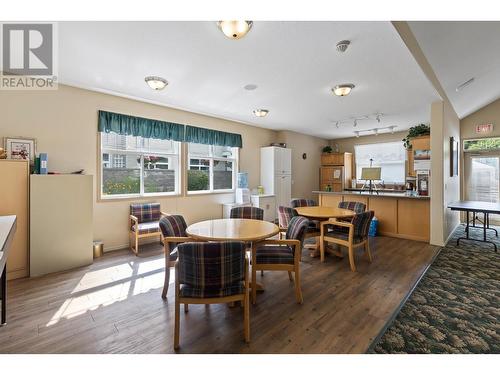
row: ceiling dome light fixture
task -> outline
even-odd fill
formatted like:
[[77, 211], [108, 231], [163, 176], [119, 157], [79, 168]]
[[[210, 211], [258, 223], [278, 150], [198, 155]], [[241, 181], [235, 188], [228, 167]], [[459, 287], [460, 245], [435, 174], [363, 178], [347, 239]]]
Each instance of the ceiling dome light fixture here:
[[255, 109], [253, 112], [256, 117], [266, 117], [269, 112], [269, 110], [265, 109]]
[[346, 51], [350, 44], [350, 41], [348, 40], [344, 40], [340, 41], [336, 44], [336, 48], [338, 52], [343, 53]]
[[146, 78], [145, 76], [145, 81], [149, 86], [150, 88], [158, 91], [163, 89], [168, 85], [168, 81], [165, 79], [161, 77], [155, 76], [147, 76]]
[[252, 27], [254, 21], [217, 21], [217, 25], [222, 32], [223, 32], [225, 36], [231, 39], [239, 39], [245, 36], [249, 31]]
[[336, 85], [332, 90], [335, 95], [340, 96], [347, 96], [355, 86], [354, 84], [339, 84], [341, 85]]

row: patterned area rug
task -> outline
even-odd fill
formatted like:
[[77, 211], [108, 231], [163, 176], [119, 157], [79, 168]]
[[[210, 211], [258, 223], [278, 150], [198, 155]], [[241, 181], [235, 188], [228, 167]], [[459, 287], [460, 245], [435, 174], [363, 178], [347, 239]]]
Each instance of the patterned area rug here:
[[[500, 253], [495, 253], [492, 245], [473, 241], [460, 241], [460, 247], [456, 247], [456, 239], [465, 234], [463, 225], [455, 231], [447, 246], [443, 248], [438, 256], [405, 304], [393, 322], [377, 343], [369, 349], [369, 353], [500, 353]], [[495, 242], [500, 250], [500, 241], [492, 231], [488, 231], [488, 239]], [[482, 231], [478, 229], [471, 229], [471, 237], [482, 238]]]

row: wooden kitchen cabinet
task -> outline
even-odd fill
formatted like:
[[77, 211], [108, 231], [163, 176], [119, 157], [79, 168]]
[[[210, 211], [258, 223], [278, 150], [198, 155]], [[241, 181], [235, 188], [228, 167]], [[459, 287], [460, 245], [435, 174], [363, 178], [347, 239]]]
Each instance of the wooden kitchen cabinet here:
[[322, 165], [320, 169], [320, 190], [327, 191], [328, 186], [335, 192], [340, 192], [349, 187], [352, 177], [352, 153], [332, 153], [330, 154], [323, 154], [321, 157], [321, 161]]

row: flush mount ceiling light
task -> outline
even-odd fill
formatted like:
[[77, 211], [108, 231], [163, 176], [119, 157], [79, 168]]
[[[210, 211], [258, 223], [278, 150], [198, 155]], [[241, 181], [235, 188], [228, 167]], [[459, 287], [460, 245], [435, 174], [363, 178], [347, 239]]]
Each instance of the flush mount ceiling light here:
[[255, 84], [248, 84], [244, 86], [244, 89], [249, 91], [253, 91], [253, 90], [257, 89], [258, 86]]
[[168, 81], [165, 79], [161, 77], [155, 76], [147, 76], [149, 77], [145, 77], [145, 81], [149, 86], [151, 89], [158, 90], [158, 91], [163, 89], [168, 85]]
[[253, 25], [253, 21], [217, 21], [217, 25], [222, 32], [223, 32], [225, 36], [231, 39], [239, 39], [245, 36], [249, 31]]
[[348, 40], [342, 40], [336, 44], [336, 48], [338, 52], [343, 53], [345, 52], [350, 44], [350, 41]]
[[266, 117], [269, 112], [269, 110], [265, 109], [255, 109], [253, 112], [256, 117]]
[[347, 96], [355, 86], [354, 84], [339, 84], [341, 85], [336, 85], [332, 90], [335, 95], [340, 96]]

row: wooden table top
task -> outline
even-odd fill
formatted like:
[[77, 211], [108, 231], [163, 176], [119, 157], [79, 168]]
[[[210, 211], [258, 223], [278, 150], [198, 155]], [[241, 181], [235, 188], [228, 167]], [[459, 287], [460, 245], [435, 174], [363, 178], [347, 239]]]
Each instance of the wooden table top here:
[[448, 208], [459, 211], [473, 211], [489, 213], [500, 213], [500, 204], [498, 203], [487, 202], [477, 201], [467, 201], [463, 200], [461, 201], [454, 202], [448, 205]]
[[335, 207], [317, 206], [310, 206], [306, 207], [299, 207], [295, 208], [300, 216], [303, 216], [312, 219], [318, 219], [341, 218], [348, 218], [354, 216], [356, 212], [349, 210]]
[[265, 221], [249, 219], [216, 219], [199, 222], [191, 225], [186, 229], [187, 235], [196, 239], [212, 241], [255, 241], [265, 239], [273, 236], [279, 233], [279, 227], [272, 223]]

